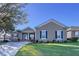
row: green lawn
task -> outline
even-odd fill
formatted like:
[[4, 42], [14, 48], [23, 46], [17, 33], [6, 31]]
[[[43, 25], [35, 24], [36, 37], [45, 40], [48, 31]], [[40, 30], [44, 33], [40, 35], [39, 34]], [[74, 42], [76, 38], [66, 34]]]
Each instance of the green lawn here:
[[42, 43], [32, 44], [26, 45], [20, 49], [16, 55], [17, 56], [79, 56], [79, 42], [74, 42], [76, 43], [72, 42], [74, 43]]

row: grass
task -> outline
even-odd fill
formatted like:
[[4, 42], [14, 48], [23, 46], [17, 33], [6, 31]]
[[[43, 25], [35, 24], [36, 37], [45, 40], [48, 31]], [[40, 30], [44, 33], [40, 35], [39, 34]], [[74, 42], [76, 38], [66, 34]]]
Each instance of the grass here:
[[16, 56], [79, 56], [79, 42], [75, 42], [71, 43], [43, 43], [29, 44], [24, 46], [17, 52]]

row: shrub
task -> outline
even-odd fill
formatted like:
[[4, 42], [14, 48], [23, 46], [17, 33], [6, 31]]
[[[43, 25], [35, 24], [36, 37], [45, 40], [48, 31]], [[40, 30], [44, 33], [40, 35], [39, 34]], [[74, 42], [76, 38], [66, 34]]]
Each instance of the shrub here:
[[78, 37], [74, 37], [70, 38], [68, 38], [66, 39], [72, 42], [77, 42], [78, 41]]
[[67, 38], [67, 40], [71, 40], [71, 38]]
[[19, 37], [17, 40], [20, 41]]
[[64, 41], [63, 42], [63, 43], [67, 43], [69, 41], [66, 40]]
[[49, 41], [45, 42], [47, 43], [51, 42]]
[[36, 40], [36, 43], [38, 43], [38, 40]]
[[57, 43], [67, 43], [67, 40], [55, 40], [52, 42]]
[[7, 40], [3, 40], [3, 42], [10, 42]]
[[78, 37], [74, 37], [70, 40], [73, 42], [77, 42], [78, 41]]
[[52, 40], [52, 43], [55, 43], [55, 40]]

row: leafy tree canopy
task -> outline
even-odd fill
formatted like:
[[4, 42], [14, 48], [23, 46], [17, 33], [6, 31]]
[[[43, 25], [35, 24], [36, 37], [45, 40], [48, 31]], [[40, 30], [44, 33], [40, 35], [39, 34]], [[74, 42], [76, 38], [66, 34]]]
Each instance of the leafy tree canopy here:
[[15, 26], [18, 24], [27, 23], [27, 16], [26, 18], [27, 14], [21, 9], [23, 8], [28, 4], [24, 4], [14, 3], [0, 3], [0, 30], [4, 30], [6, 32], [15, 30]]

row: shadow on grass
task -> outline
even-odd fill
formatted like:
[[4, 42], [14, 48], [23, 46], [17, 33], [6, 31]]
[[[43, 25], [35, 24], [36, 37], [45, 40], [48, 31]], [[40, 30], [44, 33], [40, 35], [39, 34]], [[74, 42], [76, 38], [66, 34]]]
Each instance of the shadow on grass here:
[[[21, 51], [17, 51], [19, 52], [15, 55], [18, 55], [21, 56], [19, 55], [23, 56], [28, 55], [26, 56], [31, 56], [42, 55], [41, 51], [35, 49], [34, 46], [29, 46], [31, 45], [27, 46], [24, 46], [24, 47], [19, 50]], [[22, 52], [21, 54], [19, 53]]]

